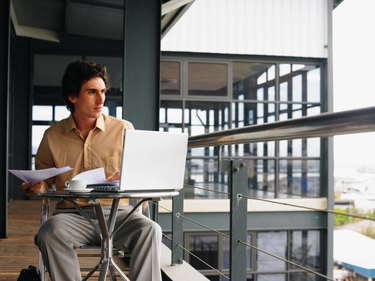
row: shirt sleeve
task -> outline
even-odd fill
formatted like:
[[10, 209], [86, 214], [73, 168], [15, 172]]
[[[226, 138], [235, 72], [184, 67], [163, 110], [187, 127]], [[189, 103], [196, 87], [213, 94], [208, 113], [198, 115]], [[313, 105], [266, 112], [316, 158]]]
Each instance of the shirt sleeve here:
[[[35, 168], [38, 169], [43, 169], [55, 167], [55, 166], [49, 144], [47, 143], [49, 142], [48, 137], [48, 131], [46, 131], [43, 136], [42, 140], [38, 148], [37, 153], [35, 159]], [[53, 179], [47, 179], [45, 181], [49, 189], [50, 188], [51, 188], [53, 183]]]

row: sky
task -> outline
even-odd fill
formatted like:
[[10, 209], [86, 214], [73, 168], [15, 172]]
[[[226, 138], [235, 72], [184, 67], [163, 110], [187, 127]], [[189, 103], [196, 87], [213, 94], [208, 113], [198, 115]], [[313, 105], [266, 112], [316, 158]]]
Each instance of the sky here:
[[[333, 62], [334, 96], [334, 111], [340, 111], [375, 106], [375, 89], [374, 85], [375, 77], [375, 35], [374, 31], [375, 25], [375, 0], [345, 0], [333, 11]], [[357, 166], [364, 165], [372, 165], [375, 169], [375, 132], [354, 135], [334, 136], [334, 144], [335, 166], [348, 165], [353, 165]]]

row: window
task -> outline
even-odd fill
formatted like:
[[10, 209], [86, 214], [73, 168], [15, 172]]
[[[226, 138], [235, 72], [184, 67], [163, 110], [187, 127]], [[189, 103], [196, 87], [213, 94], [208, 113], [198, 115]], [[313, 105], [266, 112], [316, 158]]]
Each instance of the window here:
[[191, 96], [219, 97], [224, 97], [228, 96], [228, 68], [227, 64], [219, 63], [208, 63], [188, 62], [188, 95]]
[[[194, 268], [199, 269], [210, 269], [209, 265], [214, 268], [218, 268], [218, 235], [189, 235], [189, 249], [192, 254], [189, 257], [189, 262]], [[198, 260], [196, 256], [200, 258]], [[203, 262], [199, 260], [205, 261]]]
[[161, 95], [172, 96], [179, 96], [181, 95], [180, 86], [180, 62], [176, 61], [162, 61], [161, 64], [161, 76], [160, 81], [161, 91]]
[[[321, 73], [319, 64], [289, 63], [277, 63], [242, 60], [209, 60], [199, 61], [195, 58], [169, 58], [161, 62], [161, 90], [162, 96], [160, 114], [160, 130], [174, 130], [186, 132], [191, 136], [248, 126], [258, 125], [321, 113], [320, 104]], [[218, 170], [217, 159], [219, 152], [226, 157], [242, 157], [249, 163], [248, 178], [249, 190], [257, 192], [257, 196], [287, 197], [292, 196], [320, 196], [320, 139], [297, 140], [231, 145], [226, 145], [220, 148], [211, 147], [191, 149], [190, 154], [195, 158], [188, 161], [189, 167], [187, 173], [190, 183], [210, 186], [225, 191], [227, 187], [227, 176]], [[196, 197], [222, 197], [202, 190], [193, 192]]]
[[[316, 230], [288, 230], [282, 231], [275, 230], [269, 231], [248, 232], [246, 244], [254, 247], [248, 246], [246, 255], [247, 273], [247, 280], [253, 280], [255, 275], [257, 280], [293, 281], [300, 280], [317, 280], [315, 275], [305, 271], [299, 267], [283, 261], [282, 259], [288, 260], [296, 264], [320, 272], [321, 266], [319, 258], [320, 254], [320, 231]], [[217, 271], [228, 276], [230, 267], [229, 246], [229, 238], [224, 235], [208, 232], [185, 232], [185, 240], [188, 245], [186, 247], [189, 252], [185, 251], [185, 260], [211, 280], [228, 280], [217, 273]]]

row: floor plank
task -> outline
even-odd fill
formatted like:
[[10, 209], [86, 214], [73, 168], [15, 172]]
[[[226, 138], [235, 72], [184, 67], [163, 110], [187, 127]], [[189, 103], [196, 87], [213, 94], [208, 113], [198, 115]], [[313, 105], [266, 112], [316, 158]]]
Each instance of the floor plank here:
[[[26, 268], [30, 265], [38, 266], [38, 250], [33, 241], [34, 236], [38, 229], [40, 224], [41, 204], [40, 200], [16, 200], [9, 203], [8, 214], [8, 237], [4, 239], [0, 239], [0, 281], [12, 281], [16, 280], [22, 268]], [[80, 264], [87, 268], [93, 267], [98, 262], [98, 258], [84, 257], [80, 259]], [[118, 265], [125, 270], [125, 266], [122, 260], [116, 260]], [[95, 280], [98, 278], [89, 278]]]
[[38, 266], [38, 250], [33, 241], [34, 236], [39, 227], [41, 203], [35, 200], [17, 200], [9, 203], [8, 214], [8, 230], [6, 239], [0, 239], [0, 266], [1, 270], [0, 275], [0, 280], [16, 280], [22, 268], [26, 268], [30, 265]]

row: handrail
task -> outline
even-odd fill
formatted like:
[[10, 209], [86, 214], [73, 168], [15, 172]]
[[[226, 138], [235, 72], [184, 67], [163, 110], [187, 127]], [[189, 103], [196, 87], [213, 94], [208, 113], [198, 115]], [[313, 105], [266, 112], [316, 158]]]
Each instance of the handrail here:
[[[317, 115], [262, 124], [253, 125], [199, 135], [189, 137], [188, 148], [194, 148], [248, 143], [320, 137], [332, 137], [338, 135], [372, 132], [375, 132], [375, 107], [368, 107], [359, 109], [337, 112], [324, 113]], [[243, 246], [254, 247], [245, 243], [247, 232], [246, 223], [242, 224], [234, 223], [239, 221], [246, 222], [247, 215], [247, 207], [246, 200], [251, 199], [242, 188], [247, 188], [248, 181], [247, 176], [246, 162], [231, 159], [229, 162], [226, 160], [219, 163], [230, 164], [230, 167], [225, 168], [230, 176], [230, 182], [228, 186], [231, 207], [230, 214], [230, 260], [229, 279], [235, 281], [244, 279], [246, 275], [246, 264], [243, 263], [243, 256], [247, 253]], [[312, 272], [316, 275], [325, 277], [328, 280], [334, 280], [328, 275], [332, 275], [328, 270], [332, 269], [332, 264], [327, 262], [327, 276], [319, 272]], [[182, 203], [178, 207], [179, 212], [174, 212], [173, 220], [180, 219], [183, 208]], [[176, 248], [184, 242], [172, 241], [172, 249]], [[244, 207], [238, 208], [239, 202], [244, 204]], [[335, 212], [326, 210], [326, 214], [330, 213], [335, 214]], [[329, 225], [327, 230], [331, 231], [332, 229]], [[221, 158], [220, 151], [219, 152], [219, 158]]]
[[369, 107], [358, 109], [338, 112], [324, 113], [318, 115], [305, 117], [270, 123], [256, 125], [252, 125], [243, 127], [193, 136], [189, 137], [188, 147], [192, 148], [214, 146], [229, 144], [236, 144], [256, 142], [263, 142], [281, 140], [317, 137], [327, 137], [344, 134], [351, 134], [375, 131], [375, 107]]

